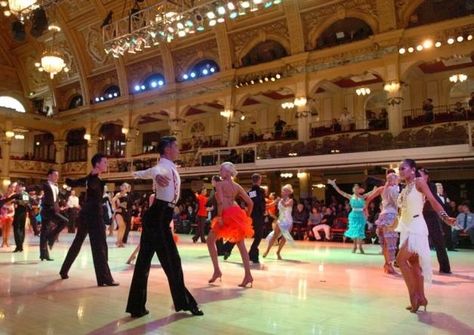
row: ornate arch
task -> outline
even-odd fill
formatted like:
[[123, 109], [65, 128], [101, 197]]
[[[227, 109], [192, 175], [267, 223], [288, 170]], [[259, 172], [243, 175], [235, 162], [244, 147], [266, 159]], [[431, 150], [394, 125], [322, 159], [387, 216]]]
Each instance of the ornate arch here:
[[221, 69], [221, 66], [219, 62], [220, 61], [218, 57], [216, 57], [216, 55], [209, 52], [205, 52], [201, 53], [198, 53], [185, 63], [184, 63], [182, 71], [186, 72], [192, 68], [195, 65], [201, 61], [206, 60], [210, 60], [214, 61]]
[[237, 56], [237, 61], [239, 66], [243, 65], [242, 64], [242, 59], [256, 46], [260, 43], [270, 40], [274, 41], [278, 43], [283, 46], [289, 56], [291, 53], [291, 48], [289, 40], [280, 35], [274, 34], [268, 34], [267, 32], [260, 30], [258, 35], [253, 39], [246, 44], [240, 51]]
[[410, 17], [413, 13], [421, 4], [425, 2], [425, 0], [410, 0], [407, 5], [401, 9], [400, 14], [401, 27], [405, 27], [408, 25], [409, 19]]
[[166, 115], [168, 118], [169, 120], [170, 116], [170, 112], [166, 110], [162, 109], [161, 108], [159, 112], [155, 112], [149, 113], [151, 112], [136, 115], [132, 117], [131, 122], [130, 121], [131, 125], [130, 127], [133, 129], [137, 128], [140, 120], [141, 120], [142, 117], [147, 116], [154, 115], [158, 114], [164, 116]]
[[316, 42], [320, 35], [329, 27], [336, 22], [346, 18], [356, 18], [361, 20], [368, 24], [372, 30], [374, 34], [377, 34], [379, 30], [379, 24], [376, 18], [373, 16], [360, 11], [358, 10], [350, 9], [345, 11], [343, 15], [336, 14], [326, 19], [322, 24], [314, 26], [308, 35], [308, 39], [311, 49], [316, 49]]

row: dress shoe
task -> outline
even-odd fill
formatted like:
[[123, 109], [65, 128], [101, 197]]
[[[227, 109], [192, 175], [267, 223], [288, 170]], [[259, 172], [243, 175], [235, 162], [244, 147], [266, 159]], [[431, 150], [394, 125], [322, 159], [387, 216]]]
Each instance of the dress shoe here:
[[48, 245], [50, 249], [53, 249], [54, 241], [48, 241]]
[[62, 280], [63, 279], [64, 280], [69, 278], [70, 277], [66, 274], [60, 273], [59, 274]]
[[440, 269], [439, 274], [440, 275], [450, 275], [453, 273], [450, 271], [441, 271]]
[[41, 261], [45, 260], [48, 261], [54, 261], [54, 259], [47, 257], [40, 257]]
[[223, 256], [224, 260], [226, 260], [230, 257], [231, 253], [229, 252], [225, 252], [224, 254], [224, 258]]
[[144, 316], [150, 313], [149, 312], [149, 311], [145, 309], [144, 311], [140, 312], [136, 312], [136, 313], [134, 312], [130, 313], [132, 318], [139, 318]]
[[119, 286], [119, 283], [114, 281], [111, 282], [101, 283], [98, 284], [98, 286]]
[[22, 252], [23, 252], [23, 249], [20, 249], [16, 248], [13, 252], [13, 253]]
[[457, 252], [458, 252], [458, 250], [453, 248], [451, 248], [446, 250], [450, 251]]
[[193, 306], [188, 309], [184, 309], [185, 311], [189, 311], [190, 312], [195, 316], [200, 316], [204, 315], [203, 311], [198, 308], [197, 306]]

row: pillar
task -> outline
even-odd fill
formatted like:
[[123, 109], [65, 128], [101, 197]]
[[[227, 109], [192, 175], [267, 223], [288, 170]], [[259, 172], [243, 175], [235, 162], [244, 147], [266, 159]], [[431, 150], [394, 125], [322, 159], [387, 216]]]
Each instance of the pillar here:
[[183, 128], [185, 121], [184, 119], [179, 118], [169, 119], [169, 123], [171, 135], [176, 137], [177, 141], [177, 142], [180, 146], [183, 143], [181, 143], [183, 135]]
[[387, 93], [388, 98], [387, 101], [388, 123], [389, 131], [395, 136], [399, 134], [402, 130], [403, 126], [403, 122], [402, 107], [403, 98], [401, 95], [401, 89]]
[[55, 142], [54, 140], [55, 148], [55, 162], [58, 164], [63, 164], [65, 161], [65, 149], [67, 145], [67, 142], [63, 140], [56, 140]]
[[311, 192], [309, 174], [305, 172], [297, 172], [297, 177], [299, 181], [300, 192], [299, 197], [300, 199], [305, 198], [311, 197]]

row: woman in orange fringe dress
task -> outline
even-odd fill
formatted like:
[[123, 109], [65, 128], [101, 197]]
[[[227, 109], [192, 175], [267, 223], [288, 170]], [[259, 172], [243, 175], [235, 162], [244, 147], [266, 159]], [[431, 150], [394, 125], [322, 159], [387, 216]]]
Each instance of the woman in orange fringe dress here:
[[[242, 258], [245, 271], [243, 282], [237, 286], [243, 287], [252, 286], [253, 280], [250, 270], [249, 258], [244, 239], [247, 237], [252, 237], [254, 233], [250, 216], [253, 208], [253, 203], [243, 188], [232, 180], [238, 174], [233, 163], [229, 162], [223, 162], [220, 168], [220, 175], [223, 181], [216, 183], [216, 196], [218, 212], [217, 216], [212, 220], [211, 229], [208, 236], [207, 243], [214, 270], [213, 275], [209, 281], [211, 284], [222, 277], [222, 273], [219, 267], [216, 243], [216, 239], [222, 238], [237, 245]], [[246, 211], [240, 208], [235, 201], [238, 196], [246, 202]]]

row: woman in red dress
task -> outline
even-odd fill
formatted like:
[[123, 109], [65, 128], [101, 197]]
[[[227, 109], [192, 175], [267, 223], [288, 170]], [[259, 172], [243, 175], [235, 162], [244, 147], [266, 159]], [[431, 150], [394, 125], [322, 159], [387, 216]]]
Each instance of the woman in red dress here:
[[[219, 267], [216, 243], [216, 239], [222, 238], [237, 245], [242, 258], [245, 271], [243, 282], [237, 286], [243, 287], [252, 286], [253, 280], [250, 270], [249, 258], [244, 241], [245, 237], [252, 237], [254, 233], [250, 216], [253, 206], [253, 202], [243, 188], [232, 180], [237, 174], [234, 164], [230, 162], [225, 162], [221, 164], [220, 173], [222, 180], [216, 184], [216, 195], [218, 214], [212, 221], [211, 230], [208, 236], [207, 243], [214, 269], [213, 275], [209, 281], [211, 284], [222, 277], [222, 273]], [[246, 204], [246, 211], [240, 208], [235, 201], [239, 196]]]

